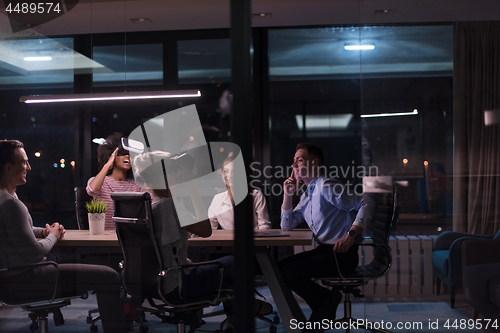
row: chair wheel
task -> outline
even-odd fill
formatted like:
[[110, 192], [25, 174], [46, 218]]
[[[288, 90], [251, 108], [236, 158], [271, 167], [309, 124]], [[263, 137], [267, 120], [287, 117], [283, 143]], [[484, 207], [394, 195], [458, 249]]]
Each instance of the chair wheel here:
[[276, 326], [271, 326], [269, 329], [270, 333], [276, 333], [277, 331], [277, 330]]
[[148, 332], [149, 329], [148, 326], [144, 325], [142, 325], [139, 327], [139, 331], [142, 333], [144, 333]]
[[87, 323], [90, 324], [92, 323], [92, 317], [93, 316], [89, 315], [87, 317]]
[[277, 315], [276, 314], [273, 318], [273, 322], [276, 324], [279, 324], [280, 322], [280, 317]]
[[99, 332], [98, 331], [98, 327], [97, 325], [94, 325], [90, 326], [90, 331], [93, 333]]

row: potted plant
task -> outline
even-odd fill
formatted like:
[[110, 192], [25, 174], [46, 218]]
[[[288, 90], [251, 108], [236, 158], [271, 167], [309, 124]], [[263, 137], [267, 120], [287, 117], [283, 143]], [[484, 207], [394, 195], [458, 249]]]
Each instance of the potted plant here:
[[85, 203], [88, 214], [89, 228], [91, 235], [100, 235], [104, 234], [105, 218], [105, 213], [107, 210], [107, 206], [106, 202], [97, 200], [92, 200]]

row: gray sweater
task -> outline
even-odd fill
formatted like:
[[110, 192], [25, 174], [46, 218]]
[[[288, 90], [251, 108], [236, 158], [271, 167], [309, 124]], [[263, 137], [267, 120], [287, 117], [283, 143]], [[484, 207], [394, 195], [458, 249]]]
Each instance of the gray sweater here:
[[57, 241], [56, 236], [52, 234], [43, 239], [37, 239], [42, 237], [43, 228], [33, 226], [32, 219], [26, 206], [17, 198], [0, 189], [0, 268], [3, 268], [40, 262], [44, 259], [44, 257], [52, 248]]

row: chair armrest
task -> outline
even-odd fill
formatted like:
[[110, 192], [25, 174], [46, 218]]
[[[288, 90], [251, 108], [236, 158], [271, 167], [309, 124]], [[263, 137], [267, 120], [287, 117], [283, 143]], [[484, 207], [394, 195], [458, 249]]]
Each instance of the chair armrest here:
[[462, 252], [463, 266], [481, 265], [485, 264], [494, 263], [500, 263], [500, 239], [494, 240], [474, 240], [468, 239], [463, 242], [462, 247]]
[[458, 239], [463, 237], [467, 237], [479, 239], [489, 239], [493, 238], [493, 235], [477, 235], [468, 233], [449, 231], [445, 231], [437, 238], [434, 247], [434, 251], [441, 250], [449, 250], [453, 243]]
[[[41, 262], [32, 264], [15, 266], [0, 269], [0, 272], [11, 272], [19, 270], [23, 270], [36, 267], [39, 266], [45, 266], [50, 265], [54, 266], [57, 270], [58, 271], [58, 264], [56, 262], [50, 261], [44, 261], [46, 262]], [[50, 303], [55, 300], [59, 278], [59, 272], [58, 272], [57, 273], [54, 282], [54, 290], [51, 297], [48, 301]]]
[[[218, 261], [214, 260], [215, 261], [208, 261], [197, 263], [188, 264], [171, 267], [166, 270], [160, 271], [158, 278], [158, 292], [162, 299], [162, 300], [166, 305], [174, 307], [183, 306], [191, 306], [204, 303], [211, 302], [215, 304], [221, 295], [224, 270], [223, 264]], [[220, 271], [221, 271], [221, 275], [219, 283], [218, 293], [216, 297], [212, 300], [206, 300], [198, 302], [182, 304], [174, 304], [167, 301], [162, 292], [162, 286], [161, 281], [162, 277], [172, 270], [181, 270], [185, 268], [190, 268], [204, 266], [208, 265], [217, 265]]]

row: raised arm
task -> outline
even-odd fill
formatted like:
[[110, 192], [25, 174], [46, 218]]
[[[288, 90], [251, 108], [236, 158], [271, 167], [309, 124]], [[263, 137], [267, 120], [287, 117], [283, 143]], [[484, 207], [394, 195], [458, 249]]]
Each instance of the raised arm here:
[[93, 196], [97, 195], [100, 191], [104, 182], [106, 176], [108, 172], [112, 169], [113, 169], [114, 163], [118, 151], [117, 147], [114, 152], [111, 155], [107, 162], [95, 177], [89, 181], [88, 185], [86, 189], [87, 193], [91, 196]]

